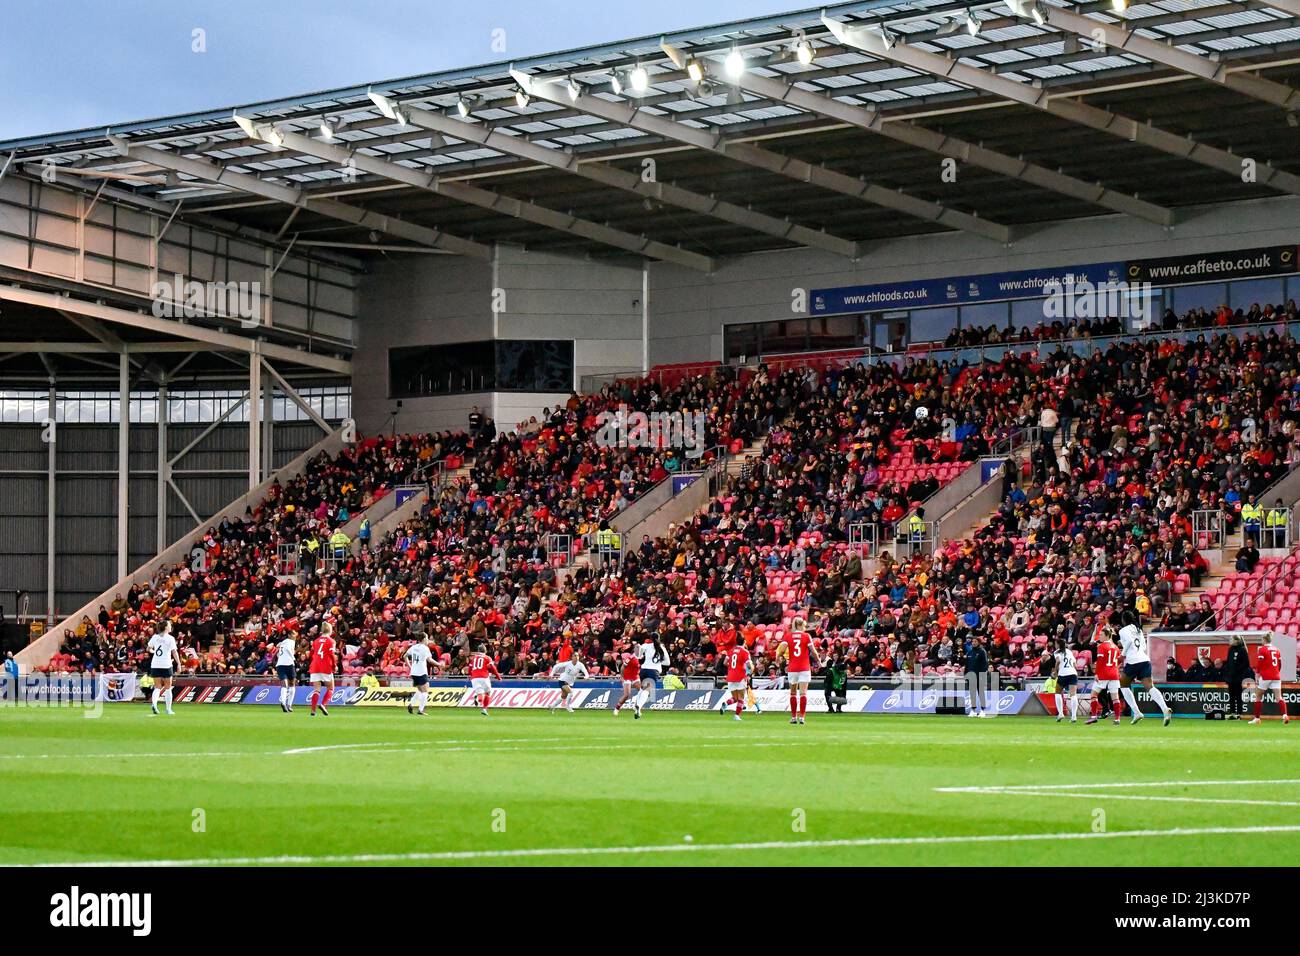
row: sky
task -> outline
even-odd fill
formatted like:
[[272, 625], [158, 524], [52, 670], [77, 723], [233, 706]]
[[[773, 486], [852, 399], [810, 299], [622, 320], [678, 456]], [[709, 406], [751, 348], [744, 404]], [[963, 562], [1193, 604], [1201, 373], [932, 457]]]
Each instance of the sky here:
[[[467, 66], [772, 14], [808, 6], [798, 0], [661, 0], [638, 4], [619, 0], [225, 0], [0, 0], [0, 140], [222, 108], [321, 90]], [[505, 43], [504, 53], [492, 50], [496, 30]]]

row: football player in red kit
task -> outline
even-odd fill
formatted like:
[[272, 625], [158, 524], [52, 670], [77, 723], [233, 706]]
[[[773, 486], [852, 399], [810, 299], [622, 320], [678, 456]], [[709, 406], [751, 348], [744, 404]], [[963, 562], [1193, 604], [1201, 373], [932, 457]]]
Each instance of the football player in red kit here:
[[1120, 647], [1115, 643], [1116, 632], [1112, 627], [1106, 626], [1098, 643], [1094, 663], [1094, 675], [1090, 703], [1090, 716], [1086, 723], [1090, 724], [1098, 722], [1108, 709], [1113, 711], [1113, 722], [1117, 725], [1121, 722], [1123, 703], [1119, 693], [1119, 664], [1122, 653]]
[[332, 696], [334, 685], [334, 675], [337, 669], [337, 656], [332, 624], [326, 620], [322, 628], [322, 633], [312, 642], [309, 670], [309, 677], [312, 687], [312, 693], [310, 699], [310, 716], [315, 716], [318, 706], [322, 715], [328, 716], [327, 706]]
[[735, 712], [733, 720], [740, 721], [745, 705], [745, 699], [749, 676], [752, 670], [750, 651], [741, 643], [737, 643], [731, 647], [727, 657], [727, 688], [731, 693]]
[[807, 704], [807, 693], [810, 682], [813, 665], [821, 666], [820, 658], [812, 643], [812, 636], [807, 630], [807, 625], [803, 618], [796, 618], [792, 623], [793, 630], [777, 647], [777, 660], [786, 662], [787, 675], [790, 691], [791, 724], [805, 724]]
[[1290, 722], [1286, 702], [1282, 692], [1281, 677], [1282, 654], [1278, 648], [1271, 643], [1271, 634], [1265, 634], [1261, 645], [1256, 652], [1255, 669], [1258, 676], [1255, 704], [1255, 716], [1249, 723], [1257, 725], [1261, 722], [1263, 695], [1271, 690], [1278, 703], [1284, 725]]
[[469, 671], [472, 689], [481, 708], [481, 713], [486, 717], [489, 713], [491, 682], [490, 677], [501, 678], [493, 660], [488, 656], [484, 647], [480, 645], [469, 658]]
[[613, 712], [615, 716], [619, 714], [623, 706], [640, 687], [640, 662], [635, 653], [625, 653], [622, 674], [622, 681], [623, 693], [614, 708]]

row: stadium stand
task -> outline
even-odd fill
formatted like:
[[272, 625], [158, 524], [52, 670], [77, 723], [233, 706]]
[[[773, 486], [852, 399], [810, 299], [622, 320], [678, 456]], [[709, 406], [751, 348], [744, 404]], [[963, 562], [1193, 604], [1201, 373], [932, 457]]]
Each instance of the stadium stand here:
[[[418, 436], [366, 441], [335, 459], [315, 461], [302, 480], [277, 490], [244, 522], [223, 523], [204, 537], [211, 564], [204, 578], [175, 567], [69, 630], [54, 669], [92, 668], [139, 659], [145, 623], [160, 611], [176, 618], [190, 669], [213, 674], [269, 671], [271, 635], [285, 629], [310, 633], [328, 613], [342, 623], [348, 649], [343, 673], [401, 673], [403, 651], [413, 637], [430, 633], [444, 664], [454, 668], [471, 645], [487, 642], [505, 673], [536, 674], [576, 649], [601, 673], [615, 673], [627, 641], [642, 633], [661, 633], [683, 675], [717, 673], [719, 640], [738, 632], [757, 649], [760, 671], [773, 667], [769, 652], [798, 615], [814, 615], [827, 650], [846, 661], [853, 676], [884, 676], [919, 666], [928, 674], [960, 671], [967, 635], [986, 635], [994, 665], [1008, 678], [1041, 674], [1048, 640], [1067, 640], [1087, 670], [1097, 626], [1121, 607], [1139, 607], [1147, 620], [1191, 627], [1183, 598], [1214, 570], [1192, 543], [1192, 511], [1218, 508], [1236, 533], [1240, 506], [1300, 461], [1296, 343], [1273, 329], [1222, 330], [1207, 335], [1147, 334], [1092, 348], [1086, 327], [1074, 326], [1053, 346], [977, 360], [941, 353], [862, 363], [860, 352], [801, 358], [755, 369], [683, 366], [617, 380], [503, 434]], [[705, 462], [762, 439], [761, 451], [708, 506], [658, 539], [627, 543], [622, 563], [592, 561], [583, 542], [647, 490], [689, 464], [677, 448], [608, 447], [599, 434], [603, 416], [621, 406], [706, 412]], [[440, 489], [419, 514], [361, 553], [290, 579], [271, 573], [276, 543], [330, 533], [433, 457], [474, 455], [469, 473]], [[1037, 439], [1004, 477], [999, 505], [974, 534], [922, 549], [910, 547], [897, 522], [979, 459], [1024, 433]], [[1298, 627], [1293, 555], [1228, 577], [1190, 613], [1202, 624], [1210, 607], [1221, 622]], [[1254, 618], [1234, 605], [1235, 596], [1271, 586], [1268, 609]], [[882, 546], [874, 556], [850, 548], [848, 528], [868, 524]], [[573, 552], [556, 556], [544, 544], [549, 533], [568, 534]], [[1252, 442], [1242, 439], [1247, 420], [1256, 423]]]

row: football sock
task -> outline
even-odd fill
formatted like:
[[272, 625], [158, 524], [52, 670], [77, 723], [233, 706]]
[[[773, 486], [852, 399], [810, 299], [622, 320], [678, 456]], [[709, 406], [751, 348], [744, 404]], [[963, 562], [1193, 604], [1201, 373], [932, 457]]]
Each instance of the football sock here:
[[1065, 715], [1063, 695], [1058, 693], [1054, 695], [1055, 704], [1058, 717], [1064, 717]]
[[737, 716], [740, 716], [744, 708], [744, 699], [742, 698], [735, 701], [735, 712]]
[[1255, 700], [1254, 713], [1255, 719], [1260, 719], [1262, 715], [1262, 694], [1257, 694]]
[[1281, 715], [1284, 717], [1288, 716], [1287, 705], [1284, 697], [1280, 694], [1277, 694]]
[[1113, 707], [1114, 719], [1118, 721], [1122, 718], [1123, 707], [1123, 703], [1120, 699], [1113, 700]]
[[800, 694], [800, 717], [804, 717], [806, 715], [807, 707], [807, 695], [806, 692]]
[[324, 692], [324, 695], [321, 702], [321, 707], [326, 707], [331, 699], [333, 691], [333, 687], [327, 687]]
[[1121, 693], [1125, 701], [1129, 706], [1132, 712], [1133, 716], [1139, 716], [1141, 712], [1139, 708], [1133, 691], [1131, 687], [1121, 687]]
[[797, 716], [798, 712], [798, 696], [797, 692], [792, 690], [790, 694], [790, 709], [792, 716]]
[[161, 693], [159, 689], [155, 687], [152, 692], [151, 701], [151, 706], [155, 707], [159, 701]]
[[171, 711], [172, 707], [173, 690], [169, 687], [163, 694], [166, 710]]
[[1159, 688], [1153, 685], [1150, 689], [1149, 693], [1152, 698], [1157, 704], [1162, 713], [1166, 715], [1170, 713], [1170, 709], [1165, 700]]
[[317, 707], [319, 696], [319, 691], [314, 689], [311, 694], [310, 701], [311, 711], [314, 713]]

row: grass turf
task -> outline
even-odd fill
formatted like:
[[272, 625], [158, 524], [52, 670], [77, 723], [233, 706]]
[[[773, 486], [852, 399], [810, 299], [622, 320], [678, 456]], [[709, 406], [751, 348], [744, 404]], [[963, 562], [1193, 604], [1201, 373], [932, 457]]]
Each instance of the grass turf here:
[[[814, 715], [804, 727], [791, 727], [784, 715], [747, 716], [742, 724], [707, 713], [651, 713], [639, 721], [603, 712], [496, 711], [486, 720], [473, 710], [433, 710], [423, 719], [399, 710], [335, 707], [328, 719], [261, 706], [179, 706], [175, 717], [151, 717], [144, 705], [111, 705], [95, 721], [74, 710], [0, 710], [0, 864], [173, 860], [488, 865], [787, 864], [997, 865], [1001, 864], [1276, 865], [1300, 856], [1300, 727], [1192, 720], [1071, 726], [1043, 718], [966, 719], [957, 717]], [[1107, 832], [1291, 826], [1290, 831], [1094, 836], [1100, 826]], [[943, 792], [954, 787], [1059, 788], [1050, 792]], [[1081, 791], [1079, 784], [1148, 783], [1152, 785]], [[1199, 781], [1276, 781], [1233, 786]]]

